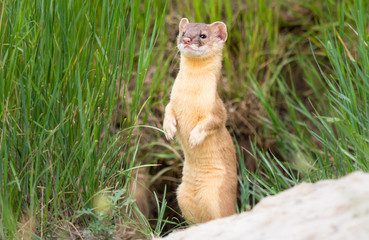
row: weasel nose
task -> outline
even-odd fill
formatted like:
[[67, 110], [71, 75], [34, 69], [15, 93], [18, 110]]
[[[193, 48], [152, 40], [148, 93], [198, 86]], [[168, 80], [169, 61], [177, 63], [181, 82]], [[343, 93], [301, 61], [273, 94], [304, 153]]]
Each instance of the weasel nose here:
[[183, 42], [186, 44], [189, 44], [191, 41], [191, 39], [189, 38], [183, 38]]

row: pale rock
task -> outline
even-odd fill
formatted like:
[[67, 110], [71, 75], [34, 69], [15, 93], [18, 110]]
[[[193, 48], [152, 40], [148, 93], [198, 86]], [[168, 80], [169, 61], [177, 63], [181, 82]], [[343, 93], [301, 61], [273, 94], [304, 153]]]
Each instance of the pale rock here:
[[166, 240], [209, 240], [213, 239], [230, 240], [242, 239], [253, 240], [279, 239], [288, 240], [288, 239], [295, 240], [302, 239], [306, 240], [349, 239], [362, 240], [369, 239], [369, 174], [360, 172], [356, 172], [337, 180], [326, 180], [315, 183], [302, 183], [290, 189], [273, 196], [266, 197], [259, 202], [251, 211], [191, 227], [185, 230], [175, 232], [164, 238]]

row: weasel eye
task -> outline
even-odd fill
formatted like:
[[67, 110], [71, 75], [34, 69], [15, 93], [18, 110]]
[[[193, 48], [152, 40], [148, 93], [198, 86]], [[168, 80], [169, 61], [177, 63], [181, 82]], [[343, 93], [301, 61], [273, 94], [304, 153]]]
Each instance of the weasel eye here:
[[200, 38], [205, 39], [206, 37], [206, 35], [202, 34], [201, 33]]
[[185, 32], [183, 32], [182, 36], [186, 35], [185, 34]]

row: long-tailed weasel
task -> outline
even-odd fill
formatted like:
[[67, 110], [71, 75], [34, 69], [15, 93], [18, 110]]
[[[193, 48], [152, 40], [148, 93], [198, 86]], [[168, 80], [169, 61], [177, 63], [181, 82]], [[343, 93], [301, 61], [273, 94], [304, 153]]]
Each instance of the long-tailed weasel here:
[[227, 32], [226, 25], [222, 22], [215, 22], [211, 24], [195, 23], [189, 23], [188, 18], [183, 18], [179, 25], [179, 34], [177, 39], [178, 47], [181, 53], [180, 69], [172, 90], [169, 103], [166, 107], [163, 127], [168, 139], [172, 139], [176, 134], [183, 149], [185, 158], [182, 182], [177, 191], [177, 197], [180, 208], [185, 218], [192, 222], [204, 222], [214, 219], [231, 215], [235, 213], [237, 182], [236, 155], [234, 145], [230, 135], [225, 126], [227, 117], [226, 110], [217, 92], [217, 83], [221, 75], [223, 45], [227, 39]]

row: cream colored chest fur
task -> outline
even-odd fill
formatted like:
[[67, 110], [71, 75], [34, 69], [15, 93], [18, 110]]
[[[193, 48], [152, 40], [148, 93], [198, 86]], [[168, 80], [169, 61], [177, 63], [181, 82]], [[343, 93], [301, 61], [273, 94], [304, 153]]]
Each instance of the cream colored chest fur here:
[[173, 105], [173, 109], [177, 120], [179, 137], [187, 137], [190, 131], [195, 127], [198, 122], [202, 120], [210, 114], [216, 106], [217, 101], [216, 100], [217, 96], [216, 89], [216, 76], [212, 74], [208, 75], [194, 74], [179, 74], [174, 84], [171, 96], [171, 101]]

